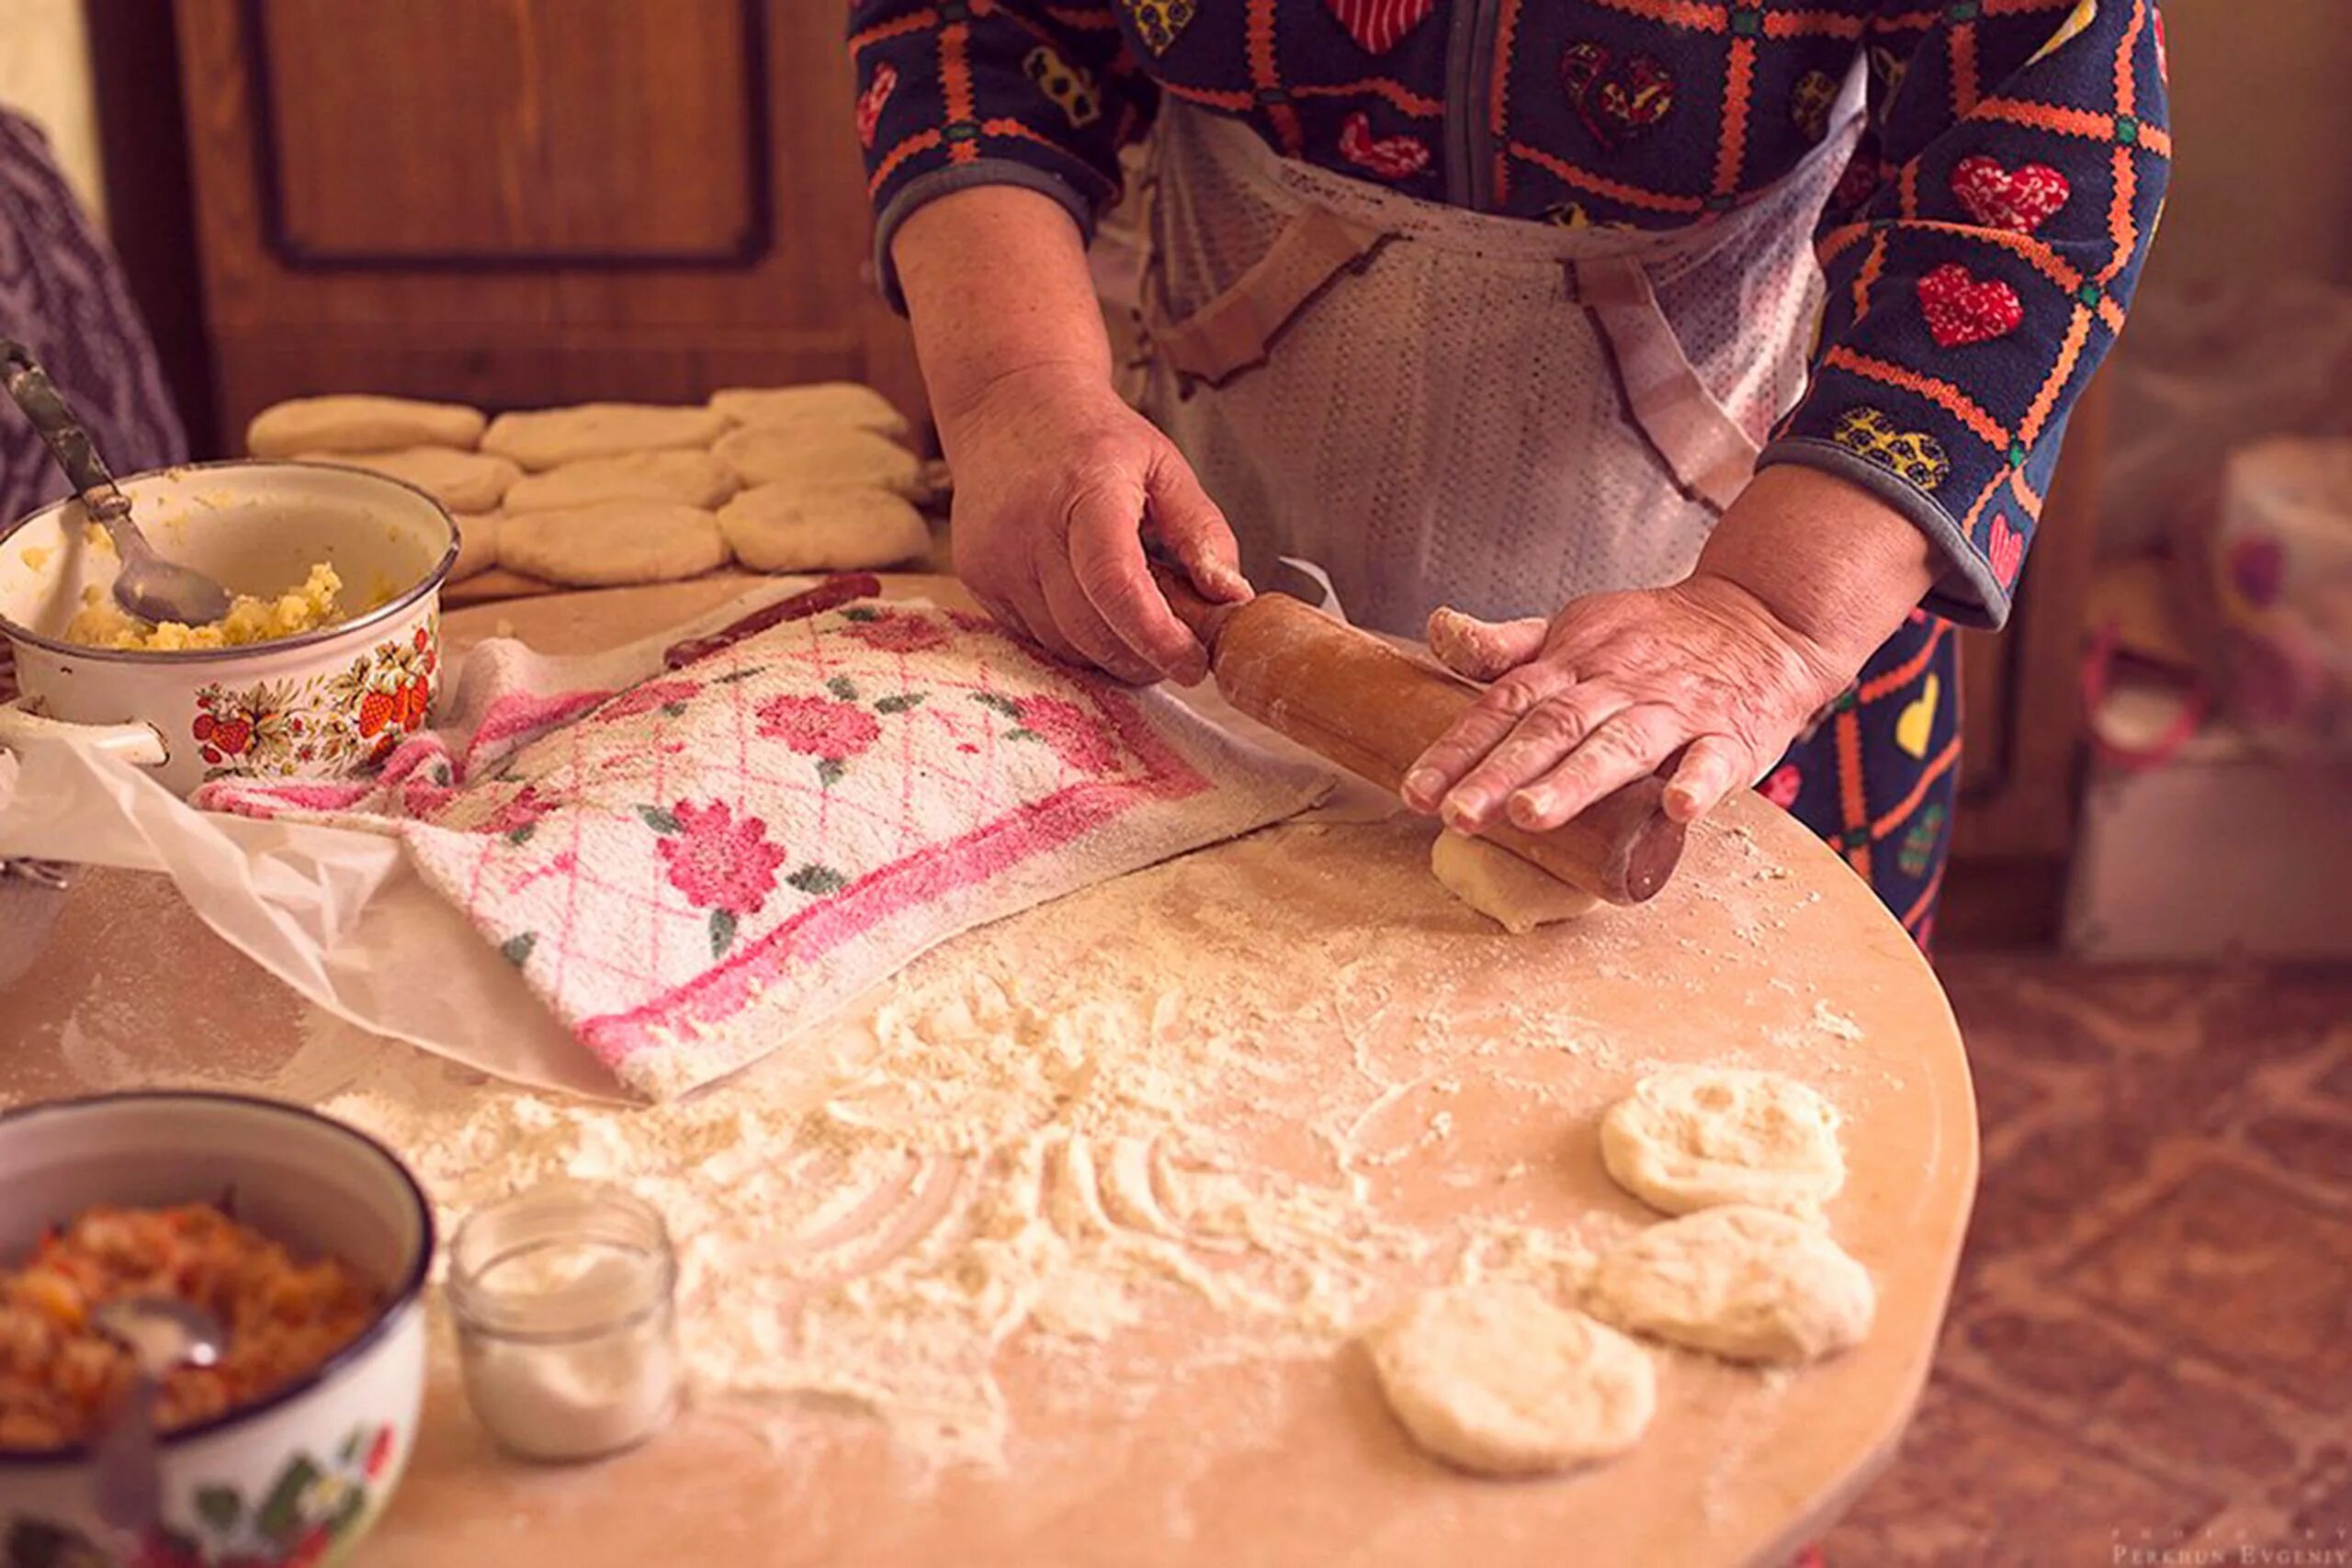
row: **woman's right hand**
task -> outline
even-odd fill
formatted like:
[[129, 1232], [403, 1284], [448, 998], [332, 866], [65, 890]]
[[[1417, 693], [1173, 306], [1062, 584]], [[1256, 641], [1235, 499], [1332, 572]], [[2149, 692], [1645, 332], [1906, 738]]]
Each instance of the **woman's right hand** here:
[[1140, 685], [1163, 678], [1192, 685], [1207, 674], [1206, 651], [1167, 604], [1148, 572], [1141, 542], [1148, 532], [1185, 571], [1202, 596], [1219, 603], [1249, 599], [1232, 531], [1172, 442], [1116, 396], [1102, 371], [1085, 365], [1046, 364], [998, 373], [941, 418], [941, 439], [955, 479], [952, 524], [956, 575], [990, 612], [1061, 657]]

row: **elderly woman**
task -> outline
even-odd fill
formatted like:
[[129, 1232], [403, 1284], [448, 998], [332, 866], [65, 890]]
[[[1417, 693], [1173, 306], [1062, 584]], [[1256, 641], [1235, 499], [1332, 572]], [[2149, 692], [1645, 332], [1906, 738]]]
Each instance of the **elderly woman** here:
[[[1664, 770], [1668, 811], [1687, 819], [1752, 783], [1820, 831], [1924, 941], [1946, 856], [1958, 745], [1955, 625], [2000, 626], [2055, 462], [2069, 407], [2120, 331], [2168, 173], [2161, 22], [2150, 0], [853, 0], [851, 25], [886, 288], [910, 316], [956, 488], [956, 566], [978, 596], [1050, 649], [1133, 681], [1198, 678], [1204, 655], [1150, 584], [1143, 540], [1155, 540], [1210, 598], [1242, 598], [1288, 555], [1321, 564], [1355, 620], [1430, 637], [1441, 657], [1492, 687], [1408, 775], [1406, 802], [1472, 833], [1501, 819], [1545, 829], [1635, 776]], [[1119, 196], [1120, 150], [1150, 130], [1142, 412], [1121, 399], [1084, 249], [1095, 213]]]

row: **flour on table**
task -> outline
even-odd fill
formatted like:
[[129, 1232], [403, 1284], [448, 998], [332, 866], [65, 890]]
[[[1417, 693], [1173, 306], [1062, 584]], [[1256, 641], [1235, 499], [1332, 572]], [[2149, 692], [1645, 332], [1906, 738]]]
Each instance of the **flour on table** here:
[[1644, 1079], [1602, 1118], [1601, 1147], [1610, 1174], [1629, 1192], [1668, 1213], [1682, 1213], [1719, 1204], [1747, 1203], [1804, 1212], [1827, 1200], [1842, 1188], [1845, 1174], [1838, 1112], [1823, 1097], [1784, 1074], [1747, 1069], [1693, 1066], [1672, 1068]]
[[[1482, 937], [1414, 987], [1359, 983], [1351, 955], [1387, 939], [1355, 919], [1308, 934], [1287, 908], [1260, 913], [1207, 897], [1198, 863], [1178, 861], [1055, 905], [1056, 919], [982, 928], [905, 970], [869, 1013], [803, 1037], [714, 1089], [659, 1107], [590, 1104], [454, 1077], [434, 1060], [396, 1054], [325, 1109], [382, 1134], [413, 1163], [449, 1220], [538, 1180], [565, 1176], [617, 1182], [662, 1210], [679, 1251], [681, 1351], [703, 1403], [792, 1430], [813, 1403], [871, 1412], [919, 1461], [1004, 1463], [1015, 1428], [999, 1377], [1017, 1354], [1030, 1393], [1091, 1414], [1202, 1370], [1329, 1357], [1409, 1290], [1447, 1280], [1527, 1284], [1564, 1298], [1578, 1278], [1579, 1219], [1539, 1228], [1520, 1216], [1547, 1173], [1489, 1160], [1487, 1181], [1410, 1219], [1389, 1213], [1382, 1194], [1406, 1173], [1476, 1164], [1447, 1133], [1460, 1096], [1484, 1091], [1564, 1119], [1598, 1115], [1601, 1100], [1547, 1082], [1575, 1021], [1529, 1016], [1532, 1043], [1511, 1039], [1502, 1013], [1453, 1017], [1444, 998]], [[1321, 845], [1308, 857], [1280, 829], [1223, 852], [1261, 875], [1344, 864], [1366, 905], [1437, 897], [1418, 860], [1385, 861], [1369, 886], [1357, 857]], [[1361, 1043], [1301, 1058], [1301, 1029]], [[1250, 961], [1280, 937], [1297, 959], [1271, 974]], [[1057, 1440], [1024, 1420], [1023, 1443]], [[1156, 1348], [1138, 1364], [1131, 1337]]]
[[1617, 1326], [1736, 1360], [1790, 1364], [1815, 1361], [1850, 1348], [1865, 1337], [1875, 1312], [1875, 1292], [1867, 1271], [1820, 1228], [1774, 1210], [1735, 1205], [1713, 1208], [1649, 1227], [1601, 1255], [1584, 1302], [1589, 1311]]
[[1618, 1455], [1637, 1442], [1656, 1408], [1654, 1375], [1647, 1355], [1634, 1343], [1581, 1313], [1557, 1306], [1526, 1285], [1466, 1285], [1422, 1293], [1364, 1337], [1391, 1410], [1423, 1449], [1464, 1469], [1500, 1476], [1542, 1474]]

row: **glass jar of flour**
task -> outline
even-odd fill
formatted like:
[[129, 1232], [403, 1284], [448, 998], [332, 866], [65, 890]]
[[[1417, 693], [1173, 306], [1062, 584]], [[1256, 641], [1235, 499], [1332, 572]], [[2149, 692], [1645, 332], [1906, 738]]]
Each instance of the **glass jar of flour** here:
[[470, 1214], [452, 1240], [447, 1295], [455, 1317], [468, 1401], [498, 1444], [518, 1456], [539, 1461], [583, 1461], [630, 1448], [661, 1431], [679, 1406], [682, 1382], [674, 1333], [675, 1257], [661, 1217], [649, 1204], [615, 1187], [567, 1180], [545, 1184]]

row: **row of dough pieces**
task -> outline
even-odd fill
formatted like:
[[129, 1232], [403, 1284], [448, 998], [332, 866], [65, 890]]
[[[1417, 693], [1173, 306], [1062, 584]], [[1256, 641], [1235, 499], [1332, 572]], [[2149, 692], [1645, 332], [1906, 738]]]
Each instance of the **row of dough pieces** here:
[[878, 392], [849, 382], [722, 391], [703, 408], [609, 403], [487, 417], [464, 406], [359, 395], [301, 399], [266, 410], [248, 427], [247, 448], [256, 457], [341, 463], [385, 474], [431, 493], [458, 518], [461, 549], [449, 581], [459, 581], [497, 565], [571, 586], [607, 586], [688, 578], [734, 560], [766, 573], [879, 568], [922, 557], [930, 546], [930, 529], [913, 502], [936, 492], [936, 471], [899, 443], [908, 423]]
[[1600, 1256], [1571, 1308], [1524, 1284], [1486, 1281], [1424, 1292], [1364, 1336], [1387, 1404], [1415, 1441], [1435, 1456], [1478, 1474], [1527, 1475], [1553, 1472], [1620, 1455], [1638, 1443], [1657, 1406], [1656, 1371], [1634, 1334], [1740, 1362], [1792, 1365], [1818, 1360], [1855, 1346], [1868, 1334], [1877, 1304], [1870, 1274], [1830, 1236], [1820, 1206], [1843, 1187], [1845, 1172], [1835, 1107], [1784, 1074], [1687, 1066], [1647, 1077], [1603, 1116], [1600, 1145], [1611, 1176], [1636, 1197], [1676, 1218], [1649, 1226]]

